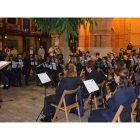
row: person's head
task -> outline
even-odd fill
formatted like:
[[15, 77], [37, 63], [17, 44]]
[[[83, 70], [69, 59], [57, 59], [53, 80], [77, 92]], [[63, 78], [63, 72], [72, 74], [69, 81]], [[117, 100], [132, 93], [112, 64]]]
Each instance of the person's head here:
[[107, 79], [109, 80], [113, 80], [114, 79], [114, 75], [115, 74], [112, 73], [108, 74]]
[[30, 50], [33, 50], [33, 47], [31, 47]]
[[115, 53], [110, 53], [110, 58], [114, 59], [113, 58], [115, 57], [114, 54]]
[[130, 44], [129, 42], [128, 46], [132, 46], [131, 42]]
[[13, 50], [15, 50], [15, 47], [13, 47]]
[[64, 66], [64, 77], [77, 77], [77, 73], [76, 66], [75, 65], [70, 63], [66, 63]]
[[90, 52], [88, 50], [86, 53], [86, 56], [89, 56]]
[[100, 53], [96, 53], [96, 58], [99, 58], [100, 57]]
[[39, 58], [38, 57], [38, 55], [35, 55], [35, 59]]
[[136, 81], [137, 85], [140, 86], [140, 68], [138, 68], [135, 72], [134, 76]]
[[33, 58], [33, 56], [34, 55], [30, 54], [30, 58]]
[[55, 46], [54, 45], [51, 46], [54, 50]]
[[41, 60], [42, 60], [42, 59], [41, 55], [38, 55], [38, 59]]
[[40, 47], [41, 48], [43, 48], [42, 44]]
[[129, 77], [129, 72], [127, 68], [121, 67], [119, 67], [115, 69], [114, 73], [114, 77], [115, 81], [118, 85], [119, 88], [127, 87], [131, 85], [131, 83]]
[[138, 65], [140, 65], [140, 56], [138, 56], [137, 59]]
[[50, 61], [51, 59], [48, 55], [46, 59], [48, 61]]
[[124, 66], [124, 64], [122, 60], [121, 59], [117, 59], [119, 60], [116, 60], [114, 65], [115, 69], [119, 67]]
[[121, 48], [120, 51], [123, 51], [123, 48]]
[[91, 72], [91, 70], [95, 69], [95, 62], [92, 60], [88, 60], [88, 62], [87, 60], [85, 64], [86, 66], [86, 70], [89, 72]]
[[128, 60], [128, 54], [124, 54], [123, 57], [124, 60]]
[[13, 56], [12, 53], [9, 57], [10, 60], [13, 60]]
[[22, 59], [22, 54], [18, 54], [18, 58], [21, 59]]
[[102, 57], [102, 62], [105, 63], [107, 62], [107, 57]]

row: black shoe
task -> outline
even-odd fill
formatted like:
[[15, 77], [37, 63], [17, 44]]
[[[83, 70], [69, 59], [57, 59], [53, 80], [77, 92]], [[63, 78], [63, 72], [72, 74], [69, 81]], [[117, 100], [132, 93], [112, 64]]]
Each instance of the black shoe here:
[[99, 107], [103, 107], [103, 104], [99, 105], [97, 106]]
[[45, 118], [41, 118], [40, 121], [43, 122], [51, 122], [51, 119]]
[[76, 114], [75, 109], [71, 109], [70, 112], [71, 113]]
[[8, 90], [8, 87], [4, 86], [3, 89]]

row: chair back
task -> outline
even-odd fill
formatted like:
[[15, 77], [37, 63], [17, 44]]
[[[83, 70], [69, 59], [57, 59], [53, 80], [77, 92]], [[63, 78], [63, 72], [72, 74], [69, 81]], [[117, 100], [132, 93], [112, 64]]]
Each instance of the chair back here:
[[120, 105], [120, 106], [117, 112], [112, 121], [112, 122], [116, 122], [116, 121], [120, 122], [120, 115], [124, 107], [125, 106]]
[[124, 107], [120, 115], [120, 121], [123, 122], [131, 122], [131, 114], [132, 110], [131, 103], [130, 105], [124, 106]]
[[[64, 90], [63, 94], [62, 95], [61, 99], [60, 99], [59, 105], [61, 106], [61, 105], [64, 105], [66, 107], [66, 101], [65, 101], [65, 97], [67, 95], [73, 94], [78, 91], [78, 87], [76, 89], [73, 90]], [[75, 101], [75, 98], [73, 99]], [[77, 99], [77, 96], [76, 96]], [[72, 97], [72, 98], [74, 98]], [[62, 103], [63, 102], [63, 104]], [[75, 97], [75, 96], [74, 97]], [[68, 105], [69, 105], [69, 104]]]

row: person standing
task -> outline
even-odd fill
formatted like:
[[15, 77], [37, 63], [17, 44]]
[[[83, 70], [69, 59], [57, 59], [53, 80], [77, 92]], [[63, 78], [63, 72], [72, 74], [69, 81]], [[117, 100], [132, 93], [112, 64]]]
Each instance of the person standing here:
[[53, 44], [49, 49], [48, 54], [49, 52], [49, 55], [51, 58], [54, 57], [56, 52], [55, 53], [55, 48]]
[[18, 53], [16, 49], [15, 48], [14, 46], [13, 49], [11, 52], [11, 53], [15, 59], [17, 57], [17, 53]]
[[44, 60], [45, 51], [42, 45], [41, 45], [38, 51], [38, 55], [41, 55], [42, 59]]
[[35, 54], [35, 50], [33, 48], [32, 46], [28, 52], [28, 55], [29, 57], [32, 53], [33, 57]]

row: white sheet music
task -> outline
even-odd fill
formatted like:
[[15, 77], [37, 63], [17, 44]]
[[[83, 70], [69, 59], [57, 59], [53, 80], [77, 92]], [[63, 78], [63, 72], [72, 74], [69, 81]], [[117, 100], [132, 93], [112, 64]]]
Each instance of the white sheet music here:
[[18, 68], [22, 68], [23, 66], [23, 62], [18, 62]]
[[49, 68], [49, 66], [46, 62], [45, 64], [46, 68]]
[[49, 65], [49, 68], [52, 69], [52, 65]]
[[35, 65], [38, 65], [38, 62], [35, 62]]
[[31, 62], [31, 65], [34, 65], [34, 62]]
[[55, 63], [51, 63], [53, 68], [53, 70], [57, 70], [56, 64]]
[[42, 84], [46, 83], [50, 81], [51, 81], [51, 80], [46, 73], [40, 73], [42, 74], [37, 74]]
[[4, 61], [6, 62], [2, 61], [4, 62], [0, 62], [0, 67], [6, 66], [5, 65], [9, 62]]
[[12, 61], [12, 68], [17, 68], [17, 66], [18, 62]]
[[84, 81], [85, 86], [87, 89], [89, 93], [99, 90], [99, 88], [93, 79], [89, 80]]

